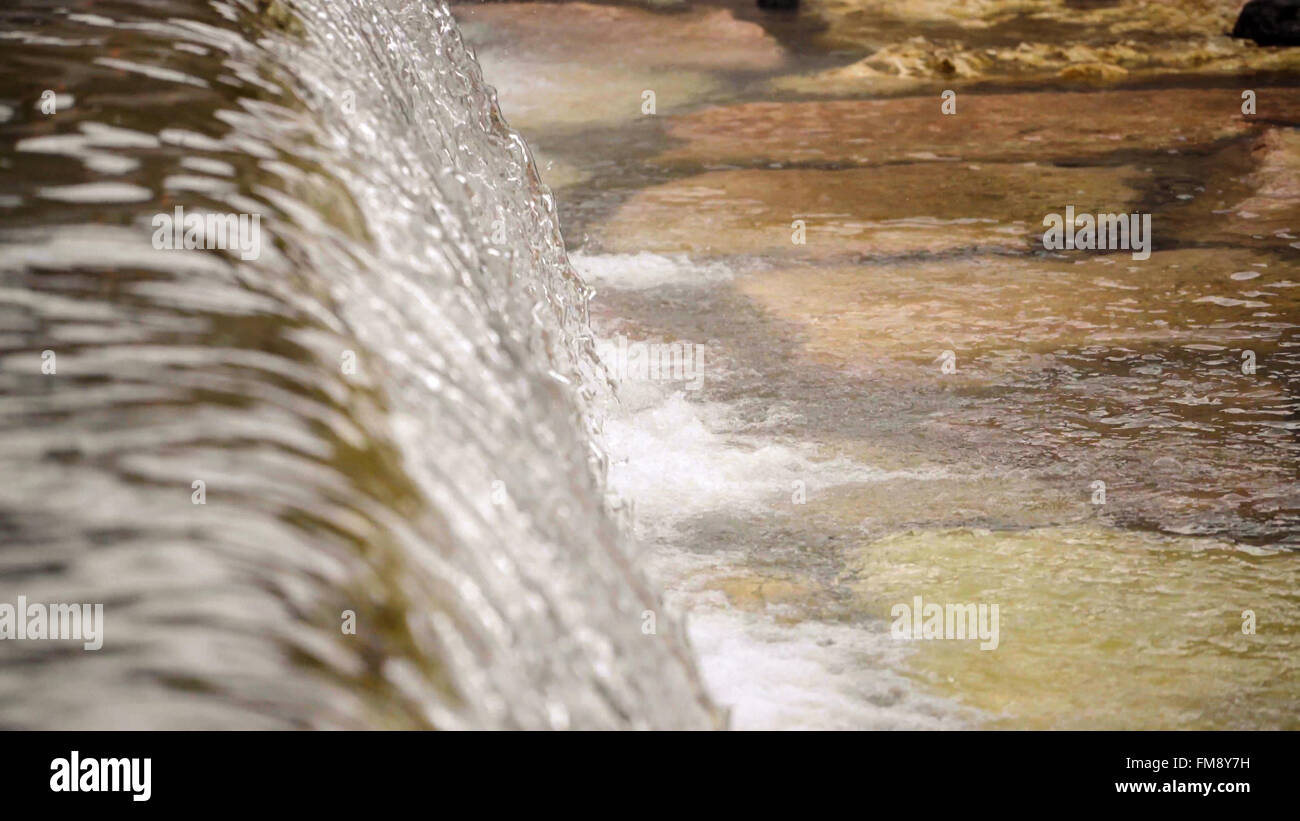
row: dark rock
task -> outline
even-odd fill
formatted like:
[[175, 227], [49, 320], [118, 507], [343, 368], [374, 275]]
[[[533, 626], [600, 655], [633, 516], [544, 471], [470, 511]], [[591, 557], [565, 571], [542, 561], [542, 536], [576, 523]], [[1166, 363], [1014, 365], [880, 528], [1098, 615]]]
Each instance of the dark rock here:
[[758, 8], [771, 10], [788, 11], [796, 10], [799, 4], [799, 0], [756, 0]]
[[1232, 33], [1232, 37], [1250, 39], [1263, 46], [1300, 46], [1300, 0], [1252, 0], [1243, 7]]

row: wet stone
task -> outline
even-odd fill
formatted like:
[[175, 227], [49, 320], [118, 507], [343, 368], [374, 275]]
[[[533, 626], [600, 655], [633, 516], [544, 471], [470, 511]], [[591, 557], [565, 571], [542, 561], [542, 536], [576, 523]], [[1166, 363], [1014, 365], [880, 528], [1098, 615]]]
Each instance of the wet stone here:
[[779, 67], [785, 53], [759, 25], [735, 19], [727, 9], [696, 9], [688, 12], [659, 13], [640, 8], [586, 4], [491, 3], [474, 5], [456, 5], [452, 9], [466, 37], [480, 49], [489, 49], [561, 62], [579, 62], [617, 67], [640, 67], [699, 70], [761, 70]]
[[869, 55], [847, 67], [779, 79], [776, 87], [816, 95], [855, 93], [902, 93], [938, 82], [953, 83], [986, 80], [1050, 80], [1092, 84], [1171, 75], [1221, 76], [1230, 73], [1293, 69], [1300, 65], [1300, 53], [1279, 49], [1267, 49], [1227, 36], [1240, 5], [1239, 0], [1130, 0], [1086, 5], [1048, 0], [941, 2], [922, 0], [807, 0], [807, 13], [826, 23], [818, 38], [824, 46], [846, 52], [860, 51]]
[[645, 9], [574, 3], [493, 3], [480, 5], [456, 5], [453, 10], [467, 41], [475, 50], [486, 81], [497, 88], [502, 111], [509, 124], [526, 132], [627, 123], [645, 115], [646, 91], [654, 92], [654, 113], [667, 113], [704, 99], [717, 89], [712, 71], [765, 71], [779, 66], [785, 55], [779, 45], [756, 24], [736, 20], [728, 10], [698, 9], [664, 14]]
[[[1300, 314], [1300, 284], [1286, 266], [1265, 263], [1248, 251], [1222, 249], [1155, 252], [1148, 261], [1133, 260], [1130, 254], [1077, 251], [1038, 258], [977, 257], [908, 262], [894, 261], [810, 270], [796, 267], [755, 274], [737, 280], [736, 287], [774, 315], [801, 325], [806, 356], [847, 367], [887, 357], [929, 366], [947, 348], [960, 360], [954, 377], [974, 379], [1047, 367], [1069, 350], [1216, 345], [1229, 352], [1248, 346], [1262, 356], [1283, 341], [1275, 319]], [[939, 365], [927, 368], [937, 379]]]
[[1131, 184], [1142, 176], [1135, 168], [1068, 168], [1029, 164], [988, 164], [924, 163], [833, 171], [812, 169], [716, 171], [641, 190], [622, 205], [607, 223], [593, 233], [605, 251], [685, 252], [706, 255], [763, 254], [822, 259], [841, 255], [880, 256], [972, 250], [1026, 251], [1040, 234], [1043, 215], [1075, 202], [1079, 210], [1127, 211], [1138, 194]]
[[1242, 9], [1232, 31], [1232, 37], [1249, 39], [1262, 46], [1300, 46], [1300, 3], [1295, 0], [1251, 0]]
[[[923, 635], [907, 643], [918, 652], [907, 661], [917, 679], [993, 716], [986, 727], [1056, 729], [1230, 728], [1256, 726], [1297, 727], [1288, 675], [1300, 615], [1292, 592], [1299, 570], [1285, 551], [1259, 551], [1205, 539], [1172, 538], [1081, 524], [1003, 532], [972, 528], [906, 531], [859, 547], [842, 579], [855, 593], [863, 607], [894, 625], [905, 613], [896, 606], [938, 603], [946, 615], [946, 604], [998, 606], [996, 651], [980, 650], [980, 639], [925, 640]], [[1240, 601], [1269, 616], [1270, 630], [1245, 636]]]
[[[1160, 217], [1167, 235], [1186, 243], [1238, 245], [1273, 254], [1292, 257], [1300, 247], [1300, 131], [1288, 128], [1271, 128], [1249, 143], [1236, 143], [1209, 159], [1205, 171], [1182, 185]], [[1259, 262], [1269, 262], [1268, 257], [1261, 256]]]
[[1258, 89], [1254, 117], [1243, 116], [1240, 89], [1193, 89], [957, 95], [955, 115], [942, 114], [940, 97], [781, 103], [759, 102], [708, 108], [672, 119], [667, 134], [679, 142], [660, 156], [660, 162], [717, 164], [818, 163], [886, 164], [933, 157], [969, 161], [998, 161], [1096, 158], [1122, 151], [1191, 150], [1258, 130], [1260, 121], [1300, 121], [1300, 95], [1290, 89]]

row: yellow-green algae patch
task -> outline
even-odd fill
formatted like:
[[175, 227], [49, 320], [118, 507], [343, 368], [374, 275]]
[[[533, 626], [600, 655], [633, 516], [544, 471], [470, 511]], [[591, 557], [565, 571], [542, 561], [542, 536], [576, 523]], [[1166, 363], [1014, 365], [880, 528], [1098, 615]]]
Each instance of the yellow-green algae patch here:
[[843, 577], [865, 611], [890, 621], [894, 605], [922, 603], [998, 605], [998, 648], [982, 651], [977, 640], [914, 640], [909, 674], [943, 694], [993, 714], [993, 727], [1078, 729], [1211, 728], [1300, 728], [1300, 700], [1294, 647], [1300, 635], [1300, 565], [1288, 551], [1250, 550], [1208, 540], [1169, 537], [1083, 525], [1004, 532], [970, 529], [903, 532], [861, 547]]

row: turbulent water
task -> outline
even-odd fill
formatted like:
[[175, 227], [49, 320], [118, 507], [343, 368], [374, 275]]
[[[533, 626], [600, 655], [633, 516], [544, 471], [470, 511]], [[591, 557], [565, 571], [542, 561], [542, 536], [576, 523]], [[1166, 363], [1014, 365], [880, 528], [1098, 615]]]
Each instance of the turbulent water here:
[[[0, 727], [188, 727], [1289, 728], [1300, 714], [1300, 483], [1300, 286], [1300, 52], [1227, 38], [1237, 0], [805, 0], [798, 14], [765, 13], [748, 0], [702, 0], [672, 11], [582, 2], [461, 4], [390, 0], [10, 1], [0, 13], [0, 530], [0, 607], [17, 601], [103, 603], [104, 648], [67, 641], [0, 641]], [[1072, 204], [1078, 211], [1151, 214], [1153, 253], [1044, 253], [1042, 216]], [[997, 652], [963, 641], [896, 641], [892, 607], [915, 598], [1001, 604]], [[177, 210], [258, 217], [260, 251], [159, 249], [157, 223]], [[705, 357], [694, 382], [629, 376], [614, 388], [599, 362], [618, 342], [684, 344]], [[691, 647], [670, 613], [689, 609]], [[956, 89], [955, 117], [938, 108], [946, 90]]]
[[[1228, 37], [1238, 0], [803, 0], [797, 13], [766, 12], [743, 0], [699, 0], [672, 12], [585, 3], [466, 3], [453, 7], [509, 122], [526, 135], [556, 193], [572, 260], [598, 293], [591, 306], [598, 338], [704, 347], [703, 384], [646, 376], [621, 385], [622, 406], [606, 422], [613, 485], [637, 500], [637, 526], [672, 599], [685, 605], [704, 678], [736, 728], [1295, 728], [1300, 711], [1300, 483], [1300, 292], [1296, 277], [1300, 232], [1300, 48], [1264, 48]], [[1072, 204], [1077, 212], [1151, 214], [1154, 253], [1046, 252], [1043, 217]], [[996, 652], [969, 641], [902, 641], [891, 635], [892, 609], [919, 596], [929, 603], [998, 603], [1003, 618]], [[1253, 115], [1242, 108], [1245, 89], [1261, 103]]]
[[[595, 400], [604, 390], [586, 326], [587, 289], [566, 263], [549, 192], [539, 184], [526, 144], [503, 124], [445, 6], [421, 0], [297, 0], [290, 9], [277, 2], [16, 2], [0, 13], [0, 560], [0, 601], [103, 602], [105, 646], [90, 653], [66, 642], [5, 641], [0, 647], [0, 726], [36, 728], [305, 727], [706, 727], [718, 724], [679, 632], [640, 573], [615, 499], [607, 494]], [[260, 215], [261, 256], [245, 260], [237, 250], [157, 250], [152, 218], [175, 210]]]

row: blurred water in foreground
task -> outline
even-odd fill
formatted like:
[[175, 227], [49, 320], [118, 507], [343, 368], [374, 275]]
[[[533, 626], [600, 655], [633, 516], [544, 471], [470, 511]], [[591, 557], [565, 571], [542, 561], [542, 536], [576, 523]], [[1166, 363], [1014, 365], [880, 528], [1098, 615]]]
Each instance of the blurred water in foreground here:
[[[16, 2], [0, 11], [0, 482], [0, 601], [104, 603], [105, 644], [97, 653], [65, 641], [0, 642], [0, 726], [31, 728], [488, 727], [705, 727], [718, 725], [678, 631], [637, 569], [615, 501], [607, 501], [594, 400], [604, 389], [587, 328], [587, 289], [567, 265], [549, 193], [539, 185], [526, 144], [503, 125], [444, 5], [420, 0], [253, 0]], [[185, 212], [260, 216], [260, 254], [155, 248], [155, 215]], [[356, 635], [344, 633], [343, 611], [355, 612]]]

